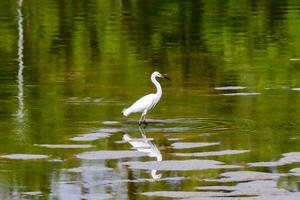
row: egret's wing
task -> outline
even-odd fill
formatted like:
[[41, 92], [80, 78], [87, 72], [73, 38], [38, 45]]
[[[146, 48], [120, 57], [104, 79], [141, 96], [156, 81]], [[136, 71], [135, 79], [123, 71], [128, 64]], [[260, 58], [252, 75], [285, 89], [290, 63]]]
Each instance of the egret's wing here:
[[153, 101], [151, 107], [150, 106], [149, 110], [155, 107], [159, 100], [160, 99], [153, 99]]
[[130, 106], [127, 110], [129, 113], [142, 112], [146, 109], [149, 110], [152, 106], [155, 98], [155, 94], [149, 94], [137, 100], [134, 104]]

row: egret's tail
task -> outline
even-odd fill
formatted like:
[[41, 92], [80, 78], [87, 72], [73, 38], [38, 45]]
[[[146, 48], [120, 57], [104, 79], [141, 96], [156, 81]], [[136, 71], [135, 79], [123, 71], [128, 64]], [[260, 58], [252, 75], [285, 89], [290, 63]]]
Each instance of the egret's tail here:
[[129, 109], [125, 108], [122, 110], [123, 115], [127, 117], [130, 113]]

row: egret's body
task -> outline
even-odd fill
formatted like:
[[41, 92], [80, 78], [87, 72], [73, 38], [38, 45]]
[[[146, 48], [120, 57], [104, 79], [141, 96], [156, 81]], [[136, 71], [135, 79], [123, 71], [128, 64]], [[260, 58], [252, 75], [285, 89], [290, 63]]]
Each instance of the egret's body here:
[[151, 76], [151, 80], [154, 85], [155, 85], [156, 89], [156, 93], [149, 94], [139, 99], [132, 105], [130, 107], [123, 110], [123, 115], [127, 117], [128, 116], [132, 113], [142, 112], [140, 113], [142, 113], [141, 117], [139, 121], [139, 124], [143, 123], [142, 122], [146, 123], [145, 118], [146, 115], [148, 111], [152, 109], [159, 101], [162, 95], [162, 89], [160, 84], [156, 79], [157, 77], [169, 79], [164, 75], [163, 75], [158, 72], [153, 72]]

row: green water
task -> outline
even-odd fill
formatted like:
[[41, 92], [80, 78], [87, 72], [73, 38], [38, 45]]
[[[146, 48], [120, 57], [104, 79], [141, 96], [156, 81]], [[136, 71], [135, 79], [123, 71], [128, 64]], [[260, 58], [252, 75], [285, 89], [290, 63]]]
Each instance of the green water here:
[[[22, 1], [0, 1], [0, 157], [0, 199], [161, 199], [163, 195], [154, 196], [141, 194], [146, 192], [165, 191], [200, 192], [196, 187], [237, 184], [232, 182], [226, 183], [210, 182], [205, 179], [220, 179], [223, 172], [252, 171], [269, 173], [278, 176], [274, 181], [277, 188], [286, 190], [285, 195], [298, 195], [299, 175], [291, 173], [291, 169], [300, 168], [300, 155], [281, 163], [284, 153], [300, 153], [300, 4], [297, 0], [277, 1], [140, 1], [75, 1], [47, 0], [41, 1], [26, 0]], [[149, 125], [140, 131], [137, 124], [140, 114], [123, 117], [121, 111], [140, 97], [155, 90], [149, 78], [153, 71], [167, 73], [172, 81], [161, 80], [163, 95], [155, 109], [148, 114]], [[208, 166], [204, 169], [187, 169], [195, 162], [190, 159], [220, 161], [229, 168]], [[242, 153], [196, 157], [193, 153], [215, 152], [224, 150], [249, 150]], [[41, 159], [10, 159], [5, 156], [13, 154], [37, 154], [49, 157]], [[138, 149], [125, 138], [138, 138], [151, 146]], [[74, 141], [74, 137], [93, 133], [107, 134], [99, 137]], [[273, 165], [254, 167], [249, 163], [264, 162], [279, 161]], [[87, 145], [89, 146], [43, 146], [43, 145]], [[263, 197], [268, 192], [249, 196]], [[94, 153], [88, 158], [84, 157], [88, 151]], [[167, 161], [176, 161], [170, 167]], [[228, 165], [238, 165], [240, 168], [232, 168]], [[212, 145], [200, 147], [204, 142]], [[140, 153], [146, 149], [153, 153]], [[184, 162], [181, 170], [175, 167], [180, 165]], [[72, 168], [82, 169], [72, 173]], [[191, 195], [186, 198], [201, 198]], [[242, 88], [231, 88], [227, 86], [238, 86]], [[140, 165], [147, 161], [146, 166]], [[289, 173], [284, 176], [279, 173]], [[240, 198], [246, 195], [238, 194]]]

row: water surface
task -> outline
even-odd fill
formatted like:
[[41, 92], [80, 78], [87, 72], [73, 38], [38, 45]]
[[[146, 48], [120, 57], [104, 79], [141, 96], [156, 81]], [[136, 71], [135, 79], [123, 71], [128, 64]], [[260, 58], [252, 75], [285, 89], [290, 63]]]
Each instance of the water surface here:
[[[138, 199], [184, 198], [199, 199], [247, 198], [262, 199], [287, 197], [291, 199], [299, 197], [300, 107], [300, 3], [296, 1], [189, 1], [59, 1], [55, 0], [33, 1], [0, 1], [0, 199]], [[170, 75], [171, 81], [162, 81], [163, 96], [156, 108], [147, 115], [149, 123], [145, 129], [139, 129], [137, 123], [140, 116], [135, 114], [125, 119], [120, 112], [139, 97], [155, 90], [149, 79], [151, 73], [156, 70]]]

